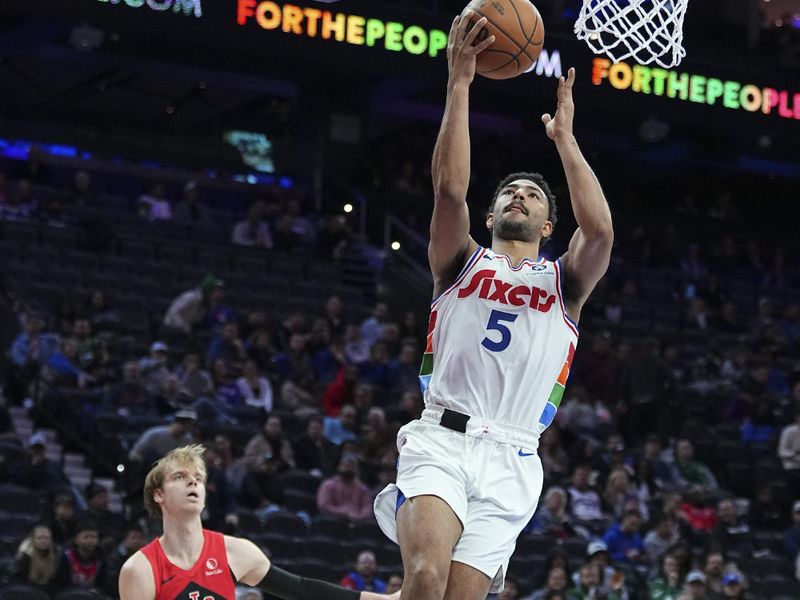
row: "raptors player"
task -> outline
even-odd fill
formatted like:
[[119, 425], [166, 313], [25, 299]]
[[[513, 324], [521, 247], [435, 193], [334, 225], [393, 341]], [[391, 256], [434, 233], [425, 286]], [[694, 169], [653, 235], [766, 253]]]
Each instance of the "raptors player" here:
[[398, 599], [399, 593], [390, 596], [349, 590], [321, 581], [295, 576], [274, 566], [256, 545], [246, 540], [203, 529], [200, 516], [205, 504], [205, 486], [206, 474], [202, 446], [194, 445], [173, 450], [158, 462], [147, 475], [144, 492], [145, 505], [151, 515], [163, 519], [163, 535], [141, 549], [128, 559], [120, 572], [119, 587], [121, 600], [235, 600], [235, 586], [237, 582], [256, 587], [276, 597], [287, 600], [361, 600]]
[[482, 600], [489, 591], [499, 592], [516, 538], [535, 510], [543, 484], [542, 466], [536, 453], [539, 435], [552, 422], [561, 399], [578, 339], [577, 323], [582, 306], [608, 266], [613, 237], [611, 215], [599, 183], [581, 153], [572, 132], [574, 68], [558, 82], [556, 115], [542, 115], [546, 135], [554, 142], [565, 171], [574, 215], [579, 226], [563, 256], [554, 262], [538, 258], [541, 245], [551, 237], [556, 219], [556, 204], [547, 184], [538, 173], [514, 173], [501, 182], [493, 198], [485, 225], [492, 231], [491, 249], [482, 248], [470, 237], [466, 197], [470, 173], [470, 147], [468, 125], [468, 90], [475, 73], [475, 56], [493, 37], [472, 46], [486, 22], [472, 15], [477, 24], [468, 31], [468, 18], [454, 20], [448, 48], [449, 76], [445, 111], [433, 158], [432, 171], [435, 195], [429, 255], [435, 288], [426, 349], [421, 371], [426, 407], [421, 419], [405, 426], [398, 434], [399, 460], [397, 483], [386, 488], [375, 500], [375, 513], [384, 532], [400, 544], [405, 570], [402, 600]]

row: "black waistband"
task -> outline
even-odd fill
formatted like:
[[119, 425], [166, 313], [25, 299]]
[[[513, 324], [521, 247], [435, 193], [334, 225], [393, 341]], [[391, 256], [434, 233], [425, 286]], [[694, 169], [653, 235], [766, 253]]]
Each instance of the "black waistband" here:
[[440, 425], [457, 432], [466, 433], [466, 425], [470, 418], [470, 416], [445, 408], [443, 411], [440, 421]]

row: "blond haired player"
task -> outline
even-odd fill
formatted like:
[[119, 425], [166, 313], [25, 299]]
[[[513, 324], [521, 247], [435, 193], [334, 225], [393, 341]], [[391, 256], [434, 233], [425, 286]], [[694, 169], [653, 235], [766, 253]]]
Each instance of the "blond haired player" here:
[[126, 561], [120, 573], [119, 586], [121, 600], [235, 600], [235, 586], [237, 582], [256, 587], [274, 596], [288, 600], [374, 600], [381, 598], [399, 598], [399, 593], [389, 596], [365, 592], [359, 593], [317, 580], [295, 576], [273, 565], [259, 548], [250, 541], [203, 529], [200, 516], [205, 504], [206, 469], [202, 456], [205, 449], [197, 444], [175, 449], [159, 460], [147, 475], [144, 490], [144, 500], [148, 513], [163, 520], [163, 535], [138, 551]]
[[[402, 600], [482, 600], [489, 591], [499, 593], [517, 537], [536, 509], [543, 482], [542, 465], [536, 453], [539, 436], [555, 417], [578, 340], [577, 322], [584, 302], [608, 267], [613, 238], [611, 215], [599, 183], [581, 153], [572, 131], [574, 69], [558, 82], [556, 115], [542, 115], [546, 136], [554, 142], [567, 179], [573, 212], [579, 226], [563, 256], [555, 262], [539, 258], [540, 246], [551, 236], [556, 219], [555, 199], [539, 173], [513, 173], [504, 179], [493, 196], [486, 224], [493, 234], [491, 248], [481, 248], [470, 235], [467, 195], [471, 169], [467, 95], [476, 70], [476, 54], [493, 41], [492, 35], [476, 44], [486, 21], [474, 13], [453, 23], [448, 44], [449, 78], [444, 116], [433, 157], [432, 172], [435, 193], [429, 253], [434, 289], [426, 351], [421, 371], [426, 407], [421, 419], [405, 426], [398, 434], [399, 458], [397, 484], [389, 486], [376, 498], [375, 513], [384, 532], [400, 544], [405, 570]], [[470, 31], [468, 21], [477, 21]]]

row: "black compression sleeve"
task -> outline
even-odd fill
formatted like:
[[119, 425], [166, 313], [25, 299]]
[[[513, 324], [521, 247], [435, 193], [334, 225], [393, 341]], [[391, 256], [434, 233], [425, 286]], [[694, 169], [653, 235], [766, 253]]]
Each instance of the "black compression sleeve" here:
[[257, 587], [270, 594], [284, 600], [359, 600], [360, 592], [349, 590], [320, 580], [304, 578], [290, 573], [271, 564], [267, 573]]

